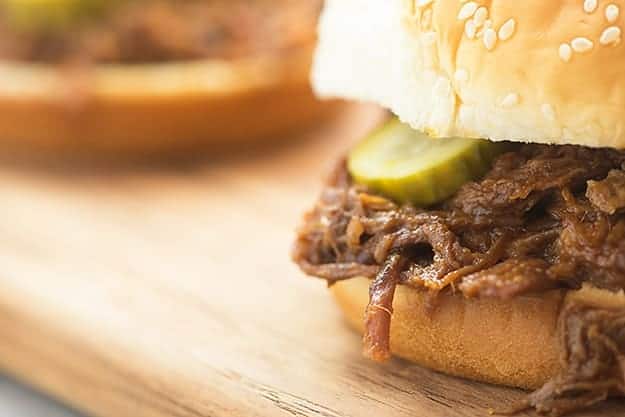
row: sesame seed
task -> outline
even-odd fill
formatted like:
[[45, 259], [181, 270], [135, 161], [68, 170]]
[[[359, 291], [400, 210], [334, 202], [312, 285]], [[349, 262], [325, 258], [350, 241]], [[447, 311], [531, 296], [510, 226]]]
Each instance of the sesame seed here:
[[469, 74], [467, 70], [460, 68], [455, 71], [454, 77], [457, 82], [467, 82], [469, 79]]
[[582, 53], [587, 52], [593, 49], [594, 45], [592, 41], [587, 38], [583, 37], [575, 37], [571, 42], [571, 46], [574, 52]]
[[502, 99], [501, 104], [500, 102], [501, 107], [508, 108], [512, 107], [518, 104], [520, 99], [519, 95], [516, 93], [509, 93]]
[[461, 8], [458, 14], [457, 19], [460, 20], [465, 20], [474, 15], [478, 8], [478, 4], [474, 1], [470, 1], [470, 2], [465, 3]]
[[584, 11], [589, 14], [594, 12], [597, 8], [598, 4], [598, 0], [584, 0], [583, 7]]
[[474, 15], [473, 20], [476, 26], [477, 27], [478, 27], [482, 26], [488, 17], [488, 9], [483, 6], [478, 8]]
[[618, 6], [614, 4], [609, 4], [605, 9], [605, 15], [606, 19], [609, 23], [613, 23], [617, 20], [619, 16], [620, 10]]
[[484, 45], [489, 51], [493, 49], [494, 49], [495, 46], [497, 41], [497, 33], [491, 28], [489, 28], [484, 31], [483, 37], [483, 41]]
[[508, 20], [500, 27], [498, 34], [499, 39], [503, 41], [510, 39], [513, 35], [516, 27], [516, 23], [515, 19], [512, 18]]
[[478, 29], [476, 36], [478, 38], [482, 37], [483, 34], [485, 30], [492, 27], [492, 21], [489, 19], [485, 21], [483, 27]]
[[568, 62], [571, 60], [572, 54], [572, 49], [570, 45], [566, 43], [564, 43], [560, 45], [559, 50], [559, 55], [563, 62]]
[[417, 0], [417, 5], [416, 3], [417, 8], [423, 8], [429, 5], [434, 1], [432, 0]]
[[556, 118], [554, 109], [552, 105], [548, 103], [545, 103], [541, 105], [541, 111], [545, 118], [549, 120], [550, 121], [555, 121]]
[[621, 34], [621, 29], [616, 26], [610, 26], [603, 31], [600, 37], [599, 43], [603, 45], [607, 45], [616, 44], [620, 42]]
[[465, 24], [465, 33], [468, 39], [474, 39], [476, 35], [476, 28], [475, 24], [473, 20], [467, 20]]

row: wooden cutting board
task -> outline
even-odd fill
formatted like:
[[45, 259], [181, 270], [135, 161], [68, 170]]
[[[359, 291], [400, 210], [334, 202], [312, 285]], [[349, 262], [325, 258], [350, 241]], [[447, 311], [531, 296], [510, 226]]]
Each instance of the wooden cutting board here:
[[[215, 157], [195, 163], [172, 166], [110, 167], [91, 168], [62, 165], [54, 167], [5, 167], [0, 170], [0, 363], [2, 369], [86, 412], [101, 417], [230, 416], [430, 416], [434, 417], [485, 416], [487, 408], [509, 405], [523, 394], [518, 391], [480, 384], [441, 375], [398, 360], [379, 366], [360, 357], [360, 338], [346, 327], [321, 281], [305, 277], [288, 261], [294, 226], [303, 210], [312, 204], [320, 188], [320, 176], [334, 158], [381, 117], [377, 108], [353, 107], [332, 123], [271, 150], [240, 149], [236, 157]], [[625, 407], [615, 402], [601, 409], [602, 416], [623, 416]]]

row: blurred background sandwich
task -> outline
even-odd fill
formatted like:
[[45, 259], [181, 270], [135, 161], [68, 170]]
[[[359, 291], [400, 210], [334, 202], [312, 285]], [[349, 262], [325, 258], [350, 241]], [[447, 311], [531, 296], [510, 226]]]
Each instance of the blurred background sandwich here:
[[126, 0], [0, 0], [0, 144], [5, 151], [82, 153], [143, 155], [167, 152], [182, 152], [208, 145], [226, 145], [273, 136], [306, 125], [327, 109], [315, 100], [308, 85], [309, 64], [315, 37], [315, 25], [322, 1], [268, 0]]

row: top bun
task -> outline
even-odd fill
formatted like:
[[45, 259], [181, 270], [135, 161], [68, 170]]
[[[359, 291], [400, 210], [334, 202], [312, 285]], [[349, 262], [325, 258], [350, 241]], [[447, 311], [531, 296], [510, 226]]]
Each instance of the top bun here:
[[521, 1], [499, 0], [327, 0], [320, 26], [320, 39], [313, 71], [313, 83], [319, 95], [373, 101], [391, 109], [404, 121], [435, 136], [457, 136], [558, 144], [574, 144], [598, 147], [625, 148], [625, 43], [625, 0], [525, 0]]

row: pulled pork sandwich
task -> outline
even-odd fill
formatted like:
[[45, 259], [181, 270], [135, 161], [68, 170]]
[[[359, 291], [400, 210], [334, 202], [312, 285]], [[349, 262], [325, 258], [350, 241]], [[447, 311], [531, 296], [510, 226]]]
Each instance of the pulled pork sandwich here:
[[364, 355], [380, 362], [388, 359], [392, 353], [436, 370], [477, 380], [534, 390], [517, 409], [534, 408], [543, 414], [558, 415], [601, 402], [611, 395], [625, 395], [625, 133], [625, 1], [606, 3], [573, 1], [328, 0], [322, 15], [313, 79], [320, 95], [374, 101], [392, 110], [403, 122], [393, 118], [351, 149], [329, 178], [316, 206], [303, 218], [292, 256], [305, 273], [325, 279], [351, 324], [364, 333]]
[[314, 98], [308, 80], [317, 19], [322, 1], [277, 0], [0, 0], [0, 137], [4, 148], [20, 148], [142, 152], [182, 150], [212, 141], [224, 143], [273, 135], [309, 122], [326, 110]]

